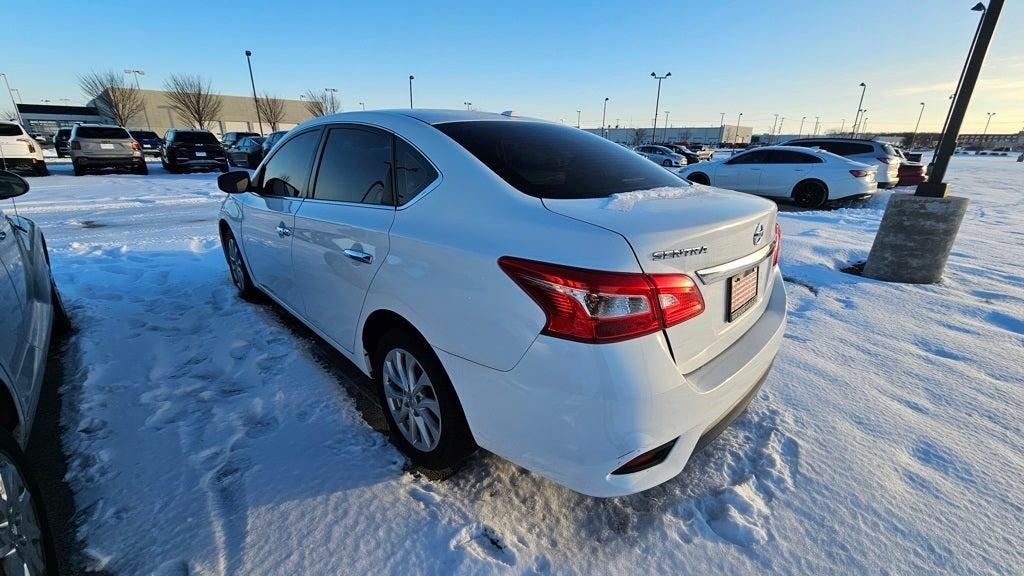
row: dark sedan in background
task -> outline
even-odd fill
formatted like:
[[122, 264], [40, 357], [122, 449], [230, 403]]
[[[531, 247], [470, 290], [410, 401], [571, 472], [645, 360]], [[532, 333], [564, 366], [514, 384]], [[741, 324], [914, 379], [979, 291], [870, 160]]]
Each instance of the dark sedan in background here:
[[265, 139], [261, 137], [250, 137], [243, 138], [230, 148], [226, 152], [229, 164], [236, 166], [250, 168], [254, 168], [258, 166], [263, 157], [263, 143]]
[[72, 129], [70, 128], [60, 128], [54, 133], [53, 138], [54, 147], [58, 158], [69, 157], [69, 141]]
[[163, 145], [163, 141], [154, 131], [136, 130], [130, 130], [131, 137], [139, 143], [144, 155], [149, 156], [160, 156]]
[[286, 130], [272, 132], [264, 139], [262, 145], [262, 153], [263, 157], [266, 157], [272, 149], [276, 143], [280, 141], [282, 137], [289, 132]]

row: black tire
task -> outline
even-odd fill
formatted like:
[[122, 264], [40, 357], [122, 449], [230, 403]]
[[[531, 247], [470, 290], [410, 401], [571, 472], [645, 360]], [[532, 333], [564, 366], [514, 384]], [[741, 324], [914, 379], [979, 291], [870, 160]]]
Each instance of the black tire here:
[[821, 207], [828, 201], [828, 192], [826, 187], [822, 183], [815, 181], [805, 181], [797, 184], [792, 195], [794, 201], [799, 207], [812, 209]]
[[49, 175], [50, 173], [45, 163], [36, 168], [35, 172], [36, 176], [44, 177]]
[[219, 171], [222, 173], [227, 173], [230, 169], [228, 164], [226, 163], [225, 163], [219, 167]]
[[699, 173], [688, 174], [687, 179], [695, 184], [710, 185], [710, 180], [705, 174], [697, 172]]
[[61, 296], [51, 275], [51, 303], [53, 307], [53, 316], [52, 331], [56, 334], [65, 334], [71, 331], [72, 326]]
[[[244, 299], [250, 301], [254, 301], [258, 299], [259, 295], [259, 291], [255, 286], [250, 275], [241, 249], [229, 228], [224, 235], [223, 247], [230, 277], [240, 296]], [[233, 261], [233, 256], [237, 254], [237, 265]], [[233, 254], [233, 250], [238, 251]]]
[[84, 168], [79, 165], [80, 164], [75, 163], [74, 165], [73, 163], [73, 168], [74, 176], [81, 176], [85, 174], [86, 172]]
[[[387, 422], [391, 441], [415, 466], [426, 470], [433, 479], [443, 479], [454, 473], [477, 448], [458, 398], [447, 374], [433, 350], [417, 335], [409, 332], [403, 328], [394, 328], [384, 333], [377, 344], [373, 357], [374, 388], [382, 411]], [[412, 356], [429, 379], [432, 391], [440, 412], [440, 433], [435, 447], [426, 452], [410, 443], [399, 427], [389, 406], [385, 392], [385, 360], [392, 350], [400, 350]]]
[[147, 165], [144, 160], [134, 169], [134, 173], [140, 175], [148, 175], [149, 173], [148, 165]]
[[664, 167], [671, 167], [672, 165], [672, 161], [667, 159], [665, 160], [663, 160], [662, 165]]
[[[42, 568], [42, 573], [50, 576], [58, 574], [58, 568], [53, 540], [45, 511], [40, 499], [41, 495], [38, 486], [27, 467], [27, 459], [11, 434], [5, 430], [0, 430], [0, 467], [7, 466], [14, 466], [11, 475], [17, 475], [23, 487], [31, 499], [30, 508], [36, 519], [35, 523], [39, 533], [38, 538], [32, 538], [39, 543], [37, 548], [40, 561], [37, 566]], [[28, 519], [23, 512], [17, 516], [22, 524], [22, 535], [28, 527], [23, 524]], [[5, 524], [11, 522], [14, 518], [7, 518], [6, 504], [0, 514]], [[4, 486], [5, 492], [9, 491], [12, 487]], [[0, 565], [0, 573], [5, 573], [4, 568]], [[9, 477], [6, 474], [0, 477]], [[24, 549], [19, 546], [18, 550]]]

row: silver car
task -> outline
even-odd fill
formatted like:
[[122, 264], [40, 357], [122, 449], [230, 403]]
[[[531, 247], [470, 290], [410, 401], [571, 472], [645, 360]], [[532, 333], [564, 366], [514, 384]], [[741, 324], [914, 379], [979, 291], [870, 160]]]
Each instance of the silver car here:
[[663, 146], [657, 145], [643, 145], [635, 148], [634, 150], [648, 159], [667, 168], [680, 167], [687, 166], [687, 161], [684, 155], [678, 154]]
[[[27, 444], [40, 396], [52, 330], [67, 327], [67, 319], [51, 275], [45, 243], [42, 233], [31, 220], [15, 215], [7, 215], [0, 209], [0, 318], [4, 318], [4, 328], [0, 338], [0, 552], [0, 574], [57, 574], [53, 544], [37, 487], [29, 472], [23, 449]], [[24, 179], [10, 172], [0, 171], [0, 201], [27, 193], [29, 186]]]
[[73, 127], [69, 142], [69, 152], [72, 160], [75, 177], [91, 171], [103, 169], [127, 169], [136, 174], [148, 175], [148, 169], [140, 145], [124, 127], [94, 124], [80, 124]]

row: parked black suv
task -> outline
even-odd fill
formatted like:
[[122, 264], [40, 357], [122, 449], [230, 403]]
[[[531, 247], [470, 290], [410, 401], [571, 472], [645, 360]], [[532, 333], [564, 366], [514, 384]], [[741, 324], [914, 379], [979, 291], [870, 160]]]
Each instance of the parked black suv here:
[[212, 133], [207, 130], [191, 129], [172, 129], [167, 131], [164, 138], [164, 145], [161, 155], [161, 163], [165, 170], [172, 173], [184, 172], [198, 170], [211, 170], [218, 169], [222, 172], [228, 172], [229, 168], [224, 148]]
[[221, 143], [225, 149], [232, 148], [240, 142], [242, 138], [249, 137], [260, 137], [260, 134], [253, 132], [228, 132], [224, 134]]
[[145, 130], [130, 130], [131, 136], [140, 144], [144, 155], [156, 156], [160, 156], [163, 143], [162, 139], [154, 132]]
[[70, 128], [60, 128], [54, 133], [53, 140], [55, 151], [58, 158], [69, 157], [69, 146], [68, 142], [71, 135], [72, 129]]

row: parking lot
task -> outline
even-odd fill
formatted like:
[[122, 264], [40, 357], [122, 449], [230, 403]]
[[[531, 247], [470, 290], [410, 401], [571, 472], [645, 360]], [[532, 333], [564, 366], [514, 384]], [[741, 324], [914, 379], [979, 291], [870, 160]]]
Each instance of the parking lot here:
[[116, 174], [74, 178], [68, 165], [51, 163], [52, 177], [31, 179], [32, 191], [18, 201], [18, 211], [45, 229], [57, 281], [76, 328], [62, 356], [63, 435], [80, 548], [86, 567], [123, 574], [534, 573], [659, 572], [1006, 572], [1023, 563], [1017, 526], [1024, 499], [1017, 479], [1024, 473], [1020, 366], [1024, 358], [1024, 288], [1019, 269], [1024, 173], [1013, 158], [956, 156], [948, 174], [955, 193], [972, 201], [941, 285], [884, 284], [839, 271], [866, 258], [888, 196], [905, 188], [830, 210], [788, 211], [779, 216], [785, 235], [781, 264], [790, 300], [787, 337], [766, 385], [743, 416], [674, 480], [624, 499], [595, 499], [577, 494], [496, 457], [480, 454], [456, 477], [439, 484], [404, 471], [405, 460], [381, 432], [360, 391], [362, 375], [273, 303], [249, 304], [235, 296], [215, 227], [221, 194], [212, 174], [170, 175], [152, 163], [149, 177]]

